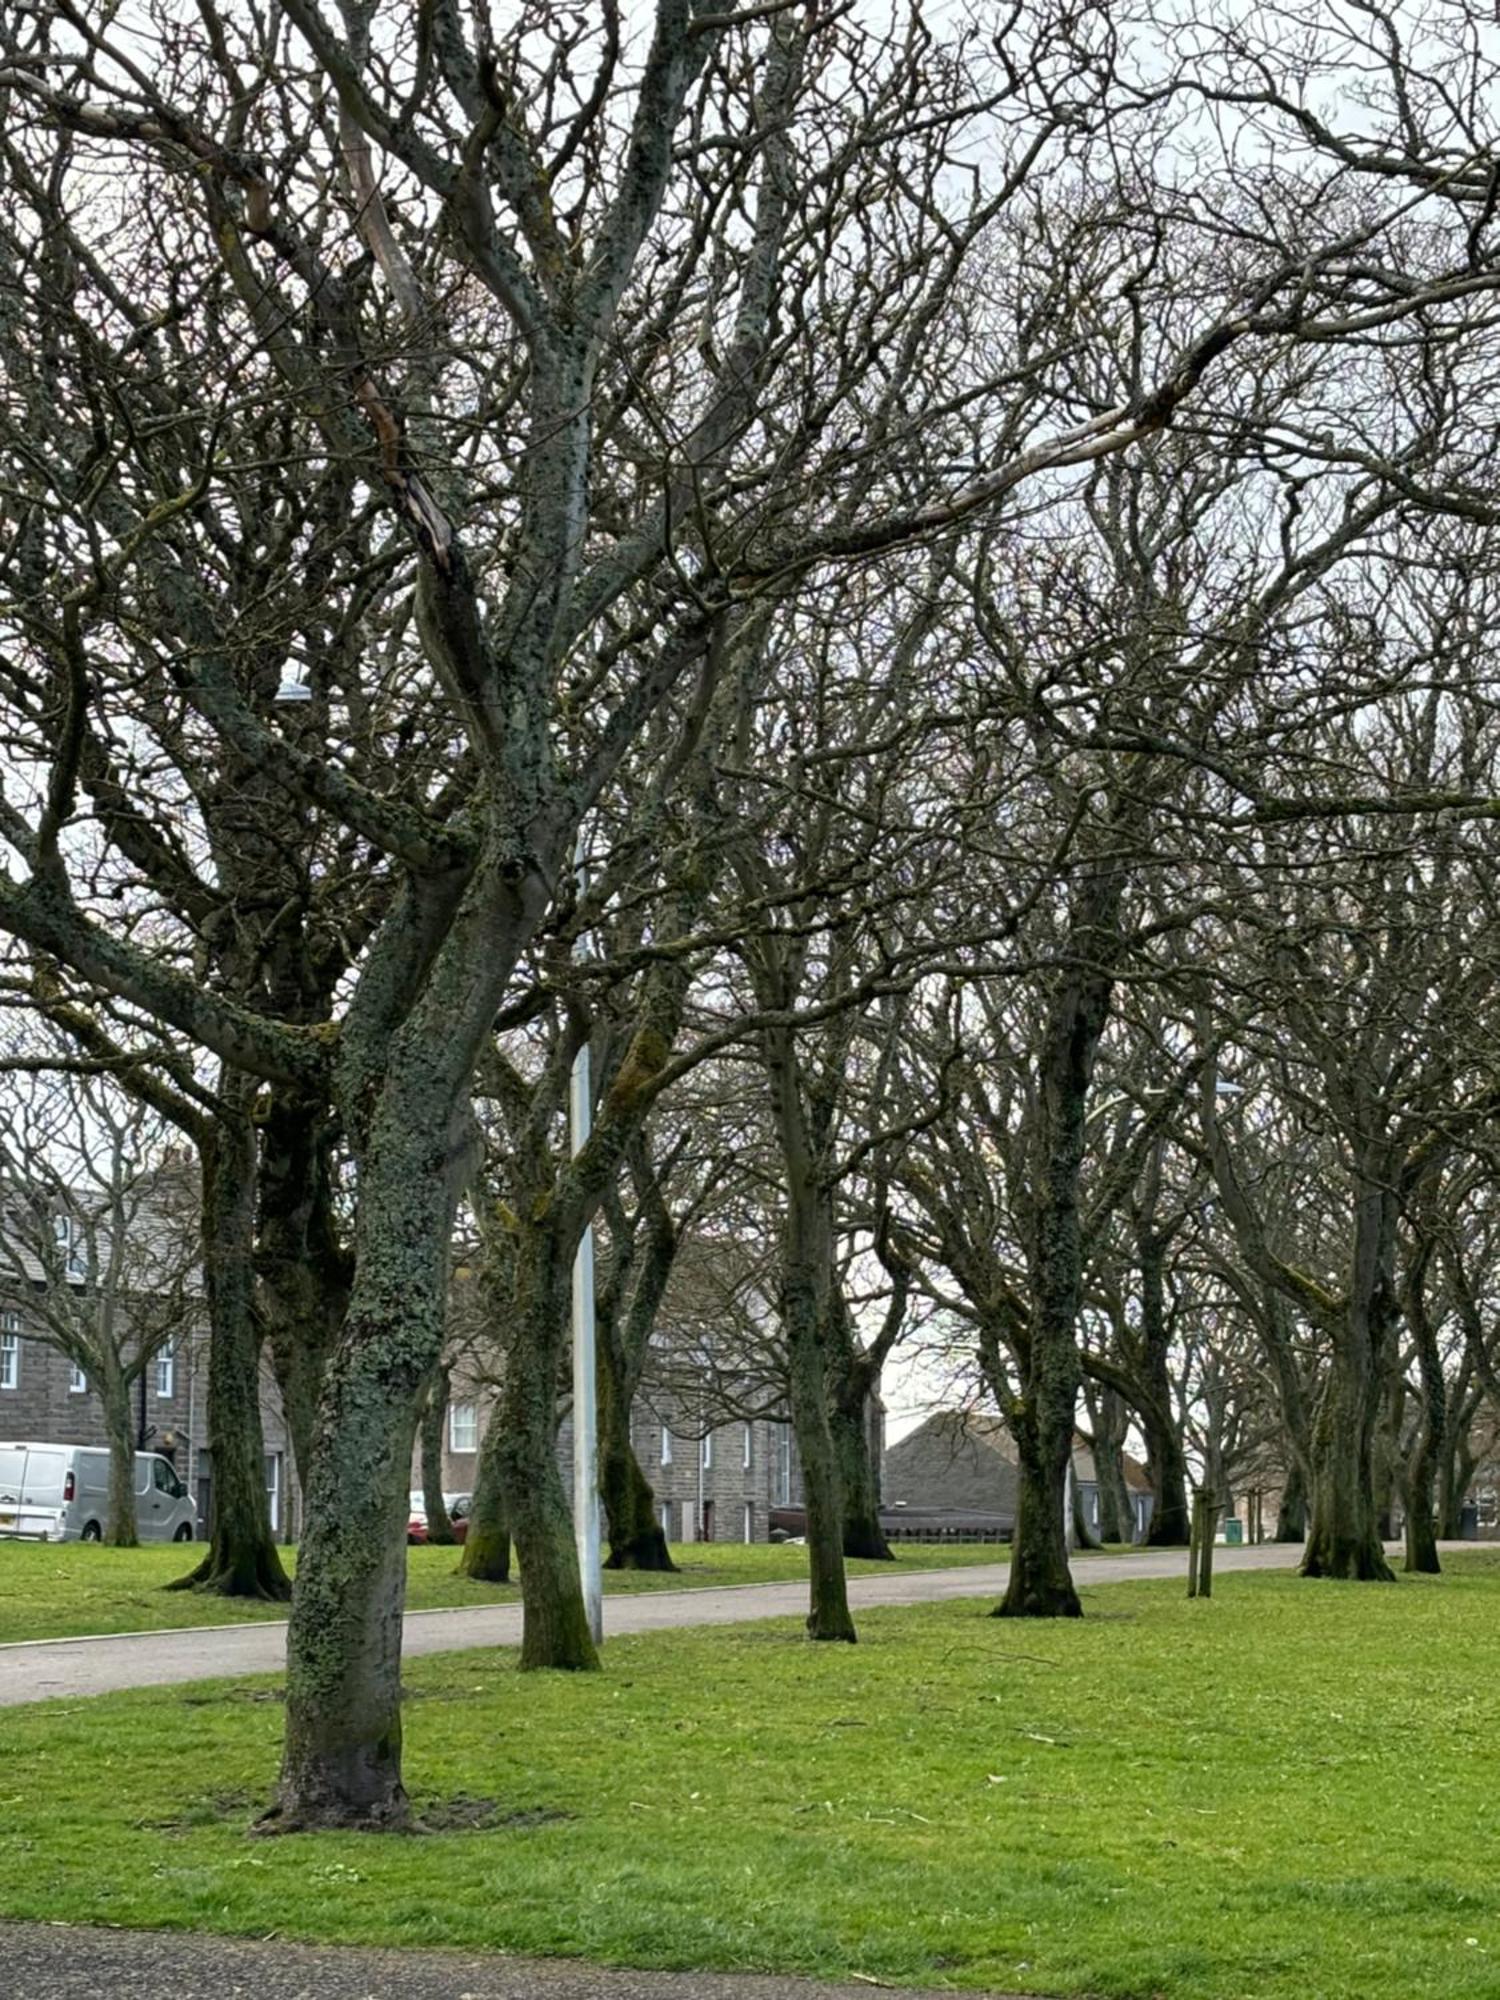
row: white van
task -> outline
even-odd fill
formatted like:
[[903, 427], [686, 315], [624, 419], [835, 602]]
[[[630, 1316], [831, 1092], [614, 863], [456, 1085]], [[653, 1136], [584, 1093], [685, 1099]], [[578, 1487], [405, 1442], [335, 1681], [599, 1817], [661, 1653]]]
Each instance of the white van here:
[[[103, 1448], [31, 1442], [0, 1442], [0, 1538], [101, 1541], [108, 1522], [109, 1452]], [[190, 1542], [197, 1534], [197, 1509], [168, 1460], [154, 1454], [136, 1453], [134, 1466], [137, 1534], [141, 1542]]]

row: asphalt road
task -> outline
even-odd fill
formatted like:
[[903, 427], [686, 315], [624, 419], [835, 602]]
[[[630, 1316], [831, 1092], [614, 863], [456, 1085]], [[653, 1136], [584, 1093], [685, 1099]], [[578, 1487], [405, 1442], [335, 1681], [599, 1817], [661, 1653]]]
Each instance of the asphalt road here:
[[[285, 1662], [285, 1623], [251, 1624], [0, 1645], [0, 1706], [87, 1696], [128, 1688], [277, 1672]], [[606, 1596], [604, 1610], [606, 1636], [692, 1626], [725, 1624], [806, 1613], [807, 1585], [797, 1582]], [[928, 1571], [905, 1570], [850, 1579], [850, 1599], [855, 1610], [876, 1605], [908, 1605], [961, 1597], [998, 1597], [1006, 1585], [1006, 1563]], [[405, 1618], [403, 1646], [406, 1656], [520, 1643], [521, 1607], [509, 1605], [411, 1612]], [[1179, 1550], [1119, 1557], [1093, 1556], [1079, 1559], [1074, 1572], [1079, 1585], [1145, 1578], [1186, 1577], [1186, 1555]], [[1216, 1575], [1238, 1570], [1294, 1567], [1301, 1554], [1293, 1545], [1217, 1550]]]

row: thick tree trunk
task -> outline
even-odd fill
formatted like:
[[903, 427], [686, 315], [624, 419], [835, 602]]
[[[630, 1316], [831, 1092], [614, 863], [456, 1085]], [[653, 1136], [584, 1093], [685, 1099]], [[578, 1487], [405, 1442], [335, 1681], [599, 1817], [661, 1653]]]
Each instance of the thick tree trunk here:
[[263, 1824], [273, 1832], [336, 1827], [379, 1829], [405, 1825], [408, 1806], [401, 1773], [401, 1629], [405, 1598], [410, 1471], [420, 1395], [438, 1362], [445, 1333], [449, 1250], [459, 1180], [468, 1150], [467, 1103], [450, 1098], [442, 1082], [452, 1048], [407, 1022], [393, 1055], [359, 1167], [355, 1285], [341, 1341], [325, 1380], [289, 1634], [285, 1746], [277, 1802]]
[[630, 1437], [631, 1387], [629, 1361], [601, 1324], [597, 1352], [598, 1416], [601, 1490], [609, 1549], [604, 1566], [611, 1570], [676, 1572], [657, 1513], [654, 1493], [637, 1460]]
[[[168, 1588], [199, 1590], [229, 1596], [285, 1601], [292, 1591], [271, 1531], [260, 1414], [259, 1339], [255, 1316], [253, 1259], [256, 1140], [248, 1120], [220, 1119], [201, 1149], [203, 1254], [210, 1340], [207, 1421], [213, 1496], [210, 1542], [202, 1562]], [[226, 1077], [221, 1086], [228, 1093], [242, 1090], [238, 1080]]]
[[136, 1439], [130, 1404], [130, 1385], [118, 1367], [107, 1367], [99, 1385], [110, 1452], [107, 1515], [103, 1540], [110, 1546], [128, 1548], [139, 1546], [135, 1501], [135, 1461]]
[[842, 1546], [844, 1557], [888, 1561], [895, 1560], [881, 1526], [879, 1470], [872, 1432], [872, 1398], [858, 1371], [846, 1371], [835, 1384], [830, 1404], [829, 1423], [841, 1479], [843, 1515]]
[[826, 1360], [816, 1327], [817, 1307], [813, 1299], [801, 1299], [797, 1308], [805, 1322], [795, 1334], [788, 1324], [790, 1405], [802, 1469], [810, 1577], [809, 1635], [813, 1640], [854, 1643], [857, 1636], [848, 1601], [843, 1549], [843, 1501], [841, 1469], [829, 1419]]
[[504, 1495], [503, 1472], [500, 1459], [501, 1413], [493, 1411], [481, 1443], [476, 1472], [475, 1486], [470, 1505], [469, 1523], [457, 1573], [479, 1582], [504, 1583], [511, 1579], [511, 1537]]
[[1153, 1505], [1145, 1539], [1148, 1547], [1186, 1547], [1191, 1535], [1191, 1515], [1187, 1492], [1187, 1465], [1180, 1432], [1167, 1404], [1165, 1412], [1152, 1397], [1139, 1412], [1147, 1450], [1147, 1468], [1153, 1490]]
[[1129, 1415], [1123, 1396], [1106, 1384], [1093, 1395], [1085, 1391], [1094, 1435], [1094, 1456], [1099, 1492], [1099, 1537], [1105, 1543], [1133, 1543], [1135, 1539], [1135, 1516], [1122, 1462]]
[[513, 1289], [497, 1447], [507, 1516], [520, 1567], [523, 1604], [522, 1669], [596, 1670], [600, 1662], [589, 1627], [573, 1527], [557, 1456], [557, 1391], [568, 1324], [568, 1287], [574, 1243], [563, 1243], [556, 1227], [546, 1219], [519, 1225], [523, 1233], [506, 1275]]
[[1366, 1355], [1353, 1350], [1347, 1340], [1335, 1348], [1316, 1414], [1312, 1439], [1314, 1463], [1310, 1526], [1301, 1571], [1302, 1576], [1360, 1581], [1392, 1579], [1379, 1537], [1372, 1460], [1376, 1407], [1371, 1397]]
[[[1058, 1369], [1056, 1378], [1042, 1393], [1043, 1414], [1025, 1400], [1011, 1403], [1008, 1417], [1018, 1456], [1017, 1515], [1007, 1590], [995, 1617], [1081, 1617], [1081, 1606], [1070, 1574], [1066, 1536], [1066, 1487], [1073, 1432], [1072, 1401]], [[1066, 1397], [1066, 1423], [1059, 1422], [1059, 1404]]]
[[256, 1271], [261, 1282], [267, 1344], [285, 1416], [300, 1488], [306, 1494], [323, 1380], [348, 1306], [350, 1270], [333, 1211], [331, 1179], [332, 1119], [327, 1107], [274, 1091], [262, 1124], [257, 1188]]
[[456, 1546], [457, 1540], [447, 1509], [443, 1487], [443, 1446], [450, 1396], [450, 1374], [444, 1365], [434, 1372], [424, 1401], [420, 1423], [420, 1444], [423, 1497], [429, 1545]]
[[1307, 1485], [1300, 1464], [1294, 1460], [1288, 1467], [1278, 1506], [1274, 1540], [1279, 1543], [1299, 1544], [1305, 1542], [1307, 1530]]

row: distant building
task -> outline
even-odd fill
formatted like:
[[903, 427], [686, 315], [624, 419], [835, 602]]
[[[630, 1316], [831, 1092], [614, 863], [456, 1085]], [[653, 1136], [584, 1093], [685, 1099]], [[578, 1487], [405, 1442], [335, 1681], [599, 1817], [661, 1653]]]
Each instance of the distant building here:
[[[790, 1424], [773, 1418], [731, 1419], [705, 1426], [706, 1418], [661, 1389], [641, 1393], [632, 1416], [632, 1443], [643, 1474], [653, 1490], [659, 1517], [670, 1543], [769, 1541], [772, 1508], [802, 1505], [801, 1469]], [[448, 1493], [472, 1491], [477, 1472], [479, 1446], [496, 1400], [494, 1390], [459, 1387], [450, 1405], [444, 1443], [443, 1484]], [[565, 1488], [571, 1500], [572, 1418], [563, 1418], [556, 1445]], [[414, 1457], [413, 1486], [420, 1487], [420, 1459]]]
[[[101, 1403], [92, 1386], [62, 1353], [27, 1334], [26, 1302], [11, 1291], [0, 1311], [0, 1439], [106, 1446], [108, 1442]], [[212, 1461], [207, 1438], [208, 1335], [205, 1327], [190, 1325], [152, 1359], [132, 1392], [137, 1444], [169, 1459], [197, 1502], [201, 1533], [211, 1524], [213, 1500]], [[278, 1393], [267, 1364], [263, 1364], [261, 1403], [266, 1482], [273, 1532], [283, 1541], [294, 1538], [300, 1513], [289, 1442]]]
[[[1002, 1419], [978, 1411], [938, 1412], [884, 1453], [883, 1504], [891, 1511], [908, 1508], [999, 1520], [1005, 1533], [1014, 1532], [1018, 1475], [1015, 1445]], [[1075, 1440], [1073, 1471], [1085, 1522], [1096, 1531], [1099, 1523], [1098, 1480], [1088, 1441], [1080, 1435]], [[1123, 1465], [1134, 1516], [1133, 1540], [1143, 1540], [1150, 1520], [1152, 1493], [1144, 1468], [1127, 1454]]]

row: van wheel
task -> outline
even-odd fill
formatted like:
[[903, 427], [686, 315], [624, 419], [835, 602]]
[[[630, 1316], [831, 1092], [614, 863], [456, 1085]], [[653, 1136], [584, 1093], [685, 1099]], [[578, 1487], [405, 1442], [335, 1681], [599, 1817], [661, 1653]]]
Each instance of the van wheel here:
[[182, 1523], [173, 1535], [174, 1542], [183, 1543], [192, 1541], [194, 1537], [193, 1527], [187, 1523]]
[[89, 1521], [83, 1528], [81, 1539], [85, 1542], [102, 1543], [102, 1529], [100, 1523], [96, 1521]]

